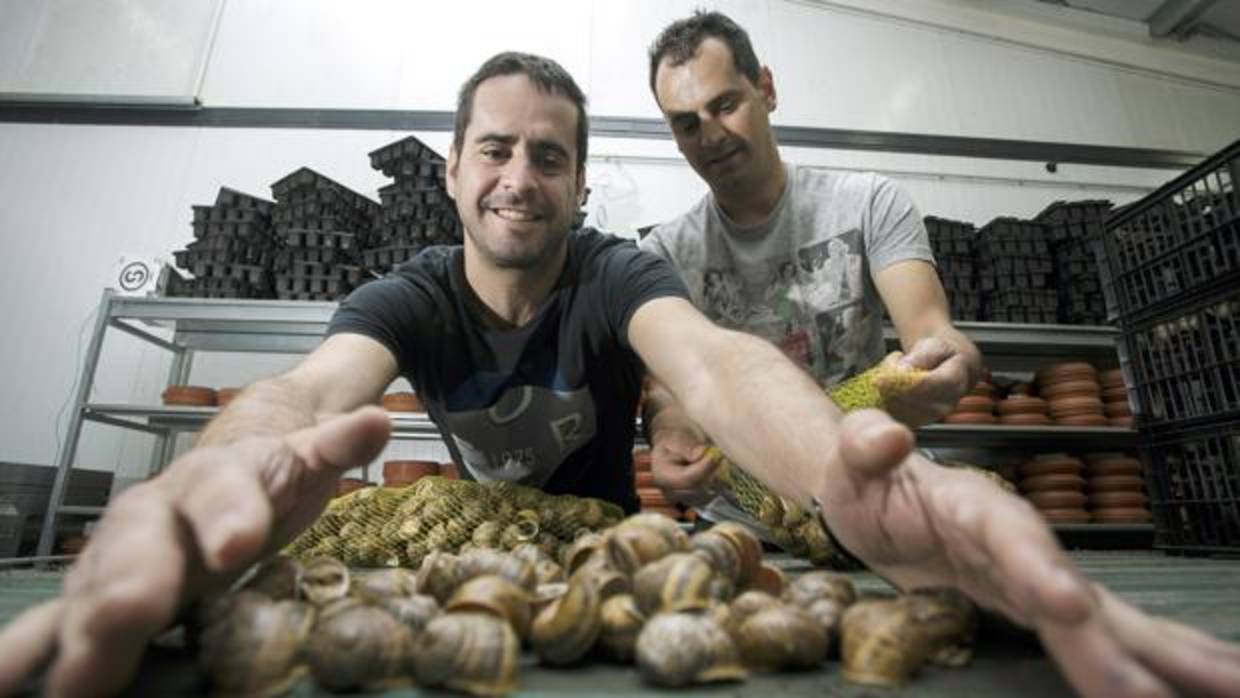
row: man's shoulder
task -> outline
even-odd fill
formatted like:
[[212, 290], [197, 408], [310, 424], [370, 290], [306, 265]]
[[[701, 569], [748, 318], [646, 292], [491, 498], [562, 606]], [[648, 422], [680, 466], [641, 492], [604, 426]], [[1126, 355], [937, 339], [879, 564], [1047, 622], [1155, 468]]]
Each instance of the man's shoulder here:
[[869, 171], [836, 171], [801, 165], [794, 165], [792, 179], [797, 189], [803, 192], [808, 191], [819, 195], [826, 194], [837, 196], [869, 196], [879, 187], [890, 181], [884, 175]]
[[712, 230], [710, 210], [712, 204], [709, 192], [689, 209], [675, 218], [655, 225], [639, 244], [642, 249], [664, 255], [674, 252], [688, 241], [696, 245], [701, 245], [702, 237]]

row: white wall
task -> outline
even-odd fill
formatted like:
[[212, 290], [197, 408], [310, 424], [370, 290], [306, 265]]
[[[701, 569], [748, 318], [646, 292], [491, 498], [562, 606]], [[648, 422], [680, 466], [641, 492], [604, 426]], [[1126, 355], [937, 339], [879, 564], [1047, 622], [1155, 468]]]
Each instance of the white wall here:
[[[1145, 46], [1140, 40], [1092, 35], [986, 11], [964, 0], [810, 2], [735, 0], [713, 3], [749, 27], [761, 57], [773, 67], [780, 96], [779, 124], [1214, 151], [1240, 135], [1240, 66]], [[269, 183], [305, 164], [372, 196], [385, 179], [368, 167], [366, 152], [405, 135], [397, 132], [69, 126], [0, 123], [0, 297], [11, 299], [0, 310], [8, 341], [0, 342], [0, 379], [9, 398], [0, 402], [0, 460], [51, 463], [80, 356], [79, 337], [119, 256], [167, 256], [190, 240], [190, 205], [211, 202], [220, 184], [267, 196]], [[484, 58], [503, 48], [540, 52], [558, 58], [583, 84], [595, 115], [657, 117], [647, 89], [645, 47], [662, 25], [701, 4], [696, 1], [571, 1], [411, 3], [398, 0], [225, 2], [215, 37], [196, 31], [213, 16], [214, 0], [194, 0], [171, 31], [208, 42], [200, 97], [207, 106], [452, 109], [458, 85]], [[1105, 198], [1129, 202], [1174, 175], [1171, 171], [1061, 165], [1056, 175], [1033, 163], [788, 147], [786, 158], [813, 166], [884, 171], [903, 182], [926, 213], [983, 222], [996, 215], [1031, 215], [1055, 199]], [[705, 190], [669, 141], [600, 139], [591, 144], [591, 218], [622, 233], [678, 214]], [[40, 41], [38, 32], [58, 32], [36, 0], [10, 0], [26, 30], [0, 29], [0, 75], [8, 86], [75, 62], [74, 49], [64, 42]], [[99, 401], [156, 403], [168, 365], [164, 353], [114, 332], [107, 344], [94, 396]], [[88, 426], [80, 453], [81, 463], [137, 477], [146, 463], [150, 438], [106, 427]], [[222, 386], [274, 372], [296, 359], [227, 356], [199, 359], [192, 380]], [[110, 85], [87, 76], [76, 86], [85, 92], [143, 91], [143, 84]], [[174, 59], [180, 76], [203, 44], [186, 39]], [[122, 28], [104, 22], [101, 42], [123, 45]], [[448, 133], [422, 133], [423, 141], [446, 153]], [[113, 0], [129, 10], [163, 4], [158, 0]], [[151, 69], [147, 84], [166, 91], [166, 71]], [[409, 444], [400, 444], [402, 454], [423, 452]]]

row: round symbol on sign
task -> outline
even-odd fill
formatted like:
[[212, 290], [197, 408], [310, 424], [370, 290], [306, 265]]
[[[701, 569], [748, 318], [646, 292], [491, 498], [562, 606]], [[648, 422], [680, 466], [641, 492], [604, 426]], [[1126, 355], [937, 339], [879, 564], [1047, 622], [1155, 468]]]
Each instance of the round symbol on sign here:
[[122, 290], [129, 291], [134, 291], [139, 289], [146, 284], [150, 277], [150, 270], [146, 263], [138, 261], [127, 263], [120, 273], [118, 281]]

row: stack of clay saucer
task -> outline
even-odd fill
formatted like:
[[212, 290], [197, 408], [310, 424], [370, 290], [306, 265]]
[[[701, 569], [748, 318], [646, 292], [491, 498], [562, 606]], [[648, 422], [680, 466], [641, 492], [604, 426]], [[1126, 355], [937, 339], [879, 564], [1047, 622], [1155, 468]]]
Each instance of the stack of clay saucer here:
[[1101, 388], [1101, 398], [1104, 404], [1104, 410], [1109, 426], [1131, 428], [1133, 425], [1133, 418], [1129, 401], [1128, 394], [1121, 369], [1117, 368], [1099, 372], [1099, 381]]
[[954, 411], [943, 419], [944, 424], [971, 424], [976, 425], [993, 424], [997, 421], [994, 413], [997, 391], [994, 385], [984, 381], [976, 384], [972, 390], [959, 401]]
[[222, 408], [227, 405], [241, 392], [242, 388], [238, 387], [223, 387], [216, 390], [216, 403], [218, 407]]
[[1108, 422], [1104, 412], [1097, 370], [1090, 364], [1083, 362], [1065, 362], [1045, 366], [1037, 372], [1036, 379], [1040, 396], [1046, 401], [1049, 412], [1056, 425], [1086, 427], [1108, 426]]
[[683, 517], [681, 511], [677, 505], [668, 499], [659, 488], [654, 485], [653, 476], [651, 470], [651, 456], [648, 450], [642, 449], [634, 452], [633, 458], [634, 462], [636, 490], [639, 498], [641, 511], [661, 513], [677, 520]]
[[404, 487], [412, 484], [422, 477], [430, 475], [438, 475], [440, 471], [439, 463], [434, 461], [406, 459], [408, 460], [388, 460], [383, 463], [384, 487]]
[[1021, 464], [1018, 469], [1021, 475], [1017, 487], [1050, 524], [1086, 523], [1090, 521], [1090, 513], [1086, 510], [1085, 479], [1081, 476], [1084, 466], [1081, 460], [1062, 453], [1039, 455]]
[[179, 406], [215, 406], [217, 402], [216, 391], [209, 387], [186, 385], [170, 385], [164, 391], [162, 395], [164, 405]]
[[1094, 522], [1125, 524], [1148, 523], [1152, 518], [1147, 506], [1148, 500], [1144, 492], [1143, 463], [1138, 459], [1122, 453], [1097, 453], [1086, 456], [1090, 508]]
[[1040, 426], [1049, 425], [1053, 423], [1047, 412], [1047, 403], [1042, 398], [1019, 394], [1010, 394], [1006, 398], [997, 402], [996, 407], [999, 416], [998, 420], [1000, 424], [1019, 426]]
[[454, 462], [445, 462], [440, 464], [439, 469], [439, 475], [444, 478], [456, 480], [460, 478], [458, 467]]
[[341, 478], [337, 483], [334, 497], [338, 497], [371, 485], [367, 481], [357, 478]]
[[421, 412], [425, 411], [423, 406], [415, 393], [409, 392], [395, 392], [386, 394], [382, 397], [382, 404], [384, 408], [389, 411], [400, 412]]

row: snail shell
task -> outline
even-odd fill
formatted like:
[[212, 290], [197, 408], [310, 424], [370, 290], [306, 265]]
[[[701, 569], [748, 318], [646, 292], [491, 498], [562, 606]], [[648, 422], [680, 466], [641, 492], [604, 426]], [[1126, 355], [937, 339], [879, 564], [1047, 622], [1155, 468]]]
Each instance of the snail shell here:
[[610, 566], [621, 573], [631, 576], [644, 566], [675, 551], [673, 540], [656, 528], [639, 524], [623, 524], [610, 530], [607, 536], [604, 550]]
[[534, 564], [534, 568], [535, 574], [538, 584], [543, 584], [559, 582], [564, 582], [566, 579], [563, 568], [553, 560], [547, 557], [545, 557]]
[[856, 590], [847, 576], [824, 571], [813, 571], [798, 576], [789, 583], [782, 596], [785, 602], [805, 608], [822, 598], [832, 600], [842, 607], [850, 606], [856, 599]]
[[852, 604], [844, 613], [841, 632], [841, 652], [844, 677], [851, 682], [889, 687], [902, 685], [924, 660], [928, 646], [925, 629], [913, 620], [913, 615], [908, 605], [896, 600], [866, 599]]
[[301, 564], [287, 555], [277, 554], [258, 565], [253, 574], [244, 585], [244, 588], [262, 593], [274, 600], [295, 599], [299, 598], [302, 569]]
[[565, 550], [561, 562], [567, 574], [571, 575], [589, 559], [597, 553], [601, 553], [605, 542], [603, 534], [583, 530]]
[[308, 672], [301, 662], [301, 651], [315, 621], [315, 610], [305, 603], [289, 600], [274, 602], [260, 592], [244, 590], [234, 595], [212, 610], [210, 623], [205, 627], [199, 640], [201, 649], [197, 661], [199, 667], [221, 693], [272, 696], [282, 694]]
[[321, 610], [306, 645], [306, 656], [316, 680], [329, 690], [341, 690], [355, 687], [378, 686], [407, 674], [412, 657], [413, 635], [410, 629], [381, 607], [353, 598], [337, 599]]
[[590, 580], [600, 592], [600, 596], [605, 599], [620, 593], [630, 593], [631, 585], [629, 577], [609, 567], [606, 556], [598, 555], [593, 557], [573, 574], [570, 579], [583, 578]]
[[733, 636], [745, 665], [771, 670], [812, 668], [821, 664], [826, 658], [829, 640], [827, 631], [803, 609], [778, 603], [773, 606], [761, 609], [739, 622]]
[[301, 591], [304, 599], [317, 606], [322, 606], [332, 601], [346, 596], [350, 587], [350, 576], [348, 568], [339, 560], [327, 557], [320, 557], [310, 561], [303, 567], [301, 582]]
[[555, 599], [540, 612], [534, 620], [530, 632], [531, 645], [537, 654], [547, 662], [557, 665], [571, 664], [581, 658], [591, 649], [598, 637], [601, 629], [600, 611], [602, 599], [597, 588], [587, 577], [574, 576], [564, 594]]
[[786, 575], [779, 568], [762, 562], [758, 568], [752, 580], [747, 584], [745, 588], [763, 591], [773, 596], [780, 597], [787, 583]]
[[374, 601], [396, 597], [407, 597], [417, 593], [417, 581], [416, 576], [412, 571], [402, 568], [391, 568], [368, 573], [353, 582], [352, 592], [356, 596]]
[[657, 615], [646, 622], [635, 643], [635, 655], [640, 672], [646, 680], [661, 686], [676, 687], [691, 684], [745, 679], [746, 672], [739, 662], [736, 646], [726, 632], [710, 616], [685, 613], [668, 613]]
[[463, 581], [479, 576], [491, 574], [503, 577], [525, 590], [532, 592], [537, 584], [537, 577], [533, 566], [525, 561], [497, 550], [475, 549], [459, 555], [457, 559], [460, 575], [459, 580]]
[[554, 582], [550, 583], [540, 583], [531, 598], [531, 608], [532, 612], [535, 617], [552, 602], [564, 594], [568, 588], [567, 582]]
[[440, 613], [440, 606], [432, 596], [419, 594], [415, 594], [405, 597], [388, 597], [374, 601], [399, 621], [408, 627], [415, 636], [423, 630], [430, 621]]
[[761, 540], [748, 528], [739, 522], [722, 522], [713, 526], [709, 531], [722, 536], [729, 540], [738, 550], [740, 562], [740, 568], [739, 575], [736, 581], [738, 587], [746, 587], [752, 585], [759, 574], [763, 554]]
[[691, 539], [691, 548], [693, 552], [708, 562], [717, 574], [736, 583], [740, 580], [741, 568], [740, 551], [728, 537], [712, 530], [708, 530], [695, 534]]
[[468, 580], [458, 588], [445, 606], [445, 611], [477, 611], [490, 613], [507, 621], [520, 638], [528, 637], [531, 614], [531, 604], [530, 595], [522, 588], [505, 578], [492, 574], [485, 574]]
[[633, 660], [637, 636], [645, 623], [646, 618], [639, 609], [633, 596], [627, 593], [614, 595], [604, 601], [600, 610], [601, 626], [599, 644], [608, 656], [619, 661], [627, 662]]
[[437, 551], [431, 553], [424, 558], [415, 576], [418, 593], [429, 595], [436, 599], [438, 603], [445, 604], [453, 592], [464, 578], [460, 563], [456, 556], [443, 552]]
[[491, 520], [487, 520], [482, 522], [476, 527], [471, 535], [471, 542], [478, 547], [489, 548], [494, 548], [499, 547], [503, 526], [498, 522]]
[[616, 528], [640, 527], [651, 529], [655, 531], [665, 538], [669, 546], [675, 551], [683, 551], [689, 549], [689, 541], [687, 535], [674, 520], [661, 514], [647, 512], [633, 515], [618, 523]]
[[480, 696], [491, 696], [509, 693], [515, 688], [519, 641], [511, 626], [503, 620], [490, 614], [469, 612], [445, 613], [431, 621], [423, 633], [415, 639], [413, 665], [416, 678], [421, 685], [429, 687], [442, 686]]
[[671, 612], [693, 610], [705, 610], [722, 597], [722, 591], [716, 583], [717, 578], [709, 564], [693, 553], [674, 553], [644, 567], [633, 577], [633, 593], [642, 612], [649, 616], [659, 612]]
[[918, 589], [901, 598], [901, 602], [909, 606], [914, 620], [925, 629], [929, 643], [927, 661], [937, 666], [952, 667], [964, 666], [971, 660], [973, 643], [978, 624], [978, 612], [972, 601], [959, 591], [951, 588]]
[[734, 637], [736, 628], [749, 617], [760, 611], [783, 604], [779, 599], [765, 592], [757, 590], [748, 590], [736, 596], [730, 603], [724, 626]]

